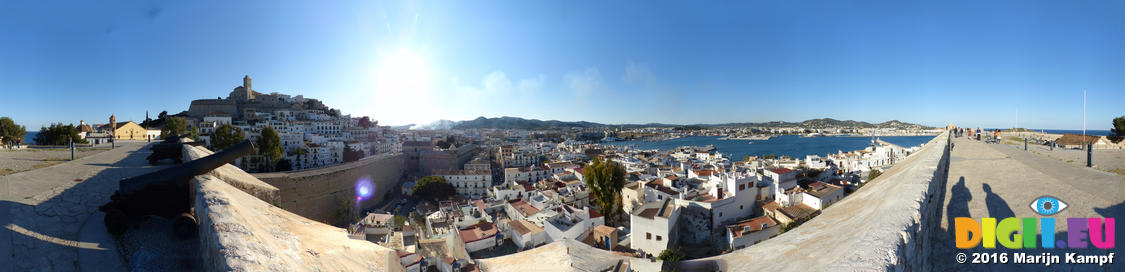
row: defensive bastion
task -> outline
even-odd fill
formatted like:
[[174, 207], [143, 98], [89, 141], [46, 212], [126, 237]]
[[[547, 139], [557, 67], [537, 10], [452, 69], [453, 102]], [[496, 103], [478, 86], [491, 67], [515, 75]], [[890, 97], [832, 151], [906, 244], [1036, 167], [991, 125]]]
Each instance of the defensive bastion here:
[[[754, 246], [723, 255], [681, 262], [678, 267], [685, 271], [827, 271], [884, 270], [903, 271], [922, 270], [928, 260], [930, 243], [925, 234], [938, 228], [941, 223], [936, 221], [949, 164], [948, 133], [936, 137], [920, 150], [847, 198], [824, 210], [822, 214], [793, 230]], [[269, 204], [277, 187], [242, 172], [226, 175], [212, 173], [195, 177], [195, 205], [200, 224], [201, 247], [206, 269], [243, 271], [292, 270], [402, 271], [394, 251], [368, 242], [349, 239], [344, 230], [316, 222]], [[532, 250], [496, 258], [477, 260], [488, 271], [525, 271], [530, 267], [555, 271], [600, 270], [605, 267], [575, 267], [584, 265], [604, 266], [617, 260], [629, 261], [635, 270], [655, 270], [656, 266], [646, 260], [626, 257], [601, 250], [586, 250], [588, 246], [568, 241], [560, 241]], [[564, 265], [545, 266], [541, 255], [554, 249]], [[280, 189], [279, 202], [299, 205], [299, 199], [286, 202], [285, 189]], [[318, 174], [305, 178], [296, 178], [293, 183], [312, 182]], [[391, 187], [380, 184], [380, 196]], [[333, 187], [319, 192], [339, 192], [339, 188]], [[221, 168], [235, 173], [242, 170]]]

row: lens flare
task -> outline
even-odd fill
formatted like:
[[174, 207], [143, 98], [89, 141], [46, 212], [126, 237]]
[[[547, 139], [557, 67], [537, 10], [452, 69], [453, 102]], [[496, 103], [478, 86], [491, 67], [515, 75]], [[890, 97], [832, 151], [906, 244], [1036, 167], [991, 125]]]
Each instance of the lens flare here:
[[358, 201], [369, 199], [372, 197], [375, 191], [375, 186], [373, 182], [370, 177], [366, 176], [361, 178], [356, 182], [355, 189], [355, 193]]

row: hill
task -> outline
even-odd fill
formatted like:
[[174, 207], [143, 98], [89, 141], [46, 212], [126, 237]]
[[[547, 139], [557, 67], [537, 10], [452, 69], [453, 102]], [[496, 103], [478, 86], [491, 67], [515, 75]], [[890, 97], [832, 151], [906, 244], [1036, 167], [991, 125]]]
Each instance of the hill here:
[[[656, 123], [638, 124], [605, 124], [583, 121], [569, 121], [526, 119], [515, 117], [503, 116], [505, 117], [491, 118], [481, 117], [471, 120], [453, 122], [446, 120], [437, 121], [442, 125], [436, 126], [423, 126], [418, 128], [427, 128], [431, 127], [439, 129], [449, 128], [458, 129], [478, 129], [482, 128], [505, 129], [539, 129], [562, 128], [588, 128], [611, 127], [631, 128], [648, 127], [680, 127], [684, 125]], [[806, 120], [801, 122], [772, 121], [755, 123], [751, 122], [739, 123], [711, 124], [692, 124], [686, 126], [696, 126], [705, 128], [718, 127], [793, 127], [816, 128], [842, 127], [863, 128], [888, 128], [911, 129], [925, 129], [930, 127], [893, 120], [875, 124], [861, 121], [847, 120], [839, 120], [828, 118]]]

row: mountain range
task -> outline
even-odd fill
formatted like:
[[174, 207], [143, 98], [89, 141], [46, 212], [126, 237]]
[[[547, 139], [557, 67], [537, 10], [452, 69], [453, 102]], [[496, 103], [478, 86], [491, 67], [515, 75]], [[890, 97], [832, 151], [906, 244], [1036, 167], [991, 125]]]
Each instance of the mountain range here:
[[487, 118], [482, 116], [472, 120], [459, 121], [439, 120], [429, 124], [409, 126], [413, 129], [477, 129], [482, 128], [505, 129], [540, 129], [563, 128], [588, 128], [611, 127], [629, 128], [652, 127], [682, 127], [686, 126], [707, 128], [726, 127], [792, 127], [815, 128], [841, 127], [862, 128], [888, 128], [911, 129], [926, 129], [931, 127], [894, 120], [874, 124], [862, 121], [846, 120], [839, 120], [828, 118], [812, 119], [799, 122], [776, 121], [764, 122], [753, 122], [710, 124], [692, 124], [688, 125], [656, 123], [636, 124], [604, 124], [585, 121], [566, 121], [527, 119], [516, 117], [503, 117]]

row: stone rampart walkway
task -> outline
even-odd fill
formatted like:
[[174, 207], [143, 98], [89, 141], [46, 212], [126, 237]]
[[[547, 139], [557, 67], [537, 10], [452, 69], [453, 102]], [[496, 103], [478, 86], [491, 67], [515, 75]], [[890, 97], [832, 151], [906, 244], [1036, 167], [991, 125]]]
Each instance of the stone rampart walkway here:
[[[978, 220], [985, 217], [1003, 218], [1010, 217], [1041, 217], [1030, 209], [1029, 205], [1033, 200], [1045, 195], [1057, 197], [1070, 206], [1054, 216], [1057, 222], [1063, 222], [1070, 217], [1108, 217], [1125, 218], [1125, 176], [1082, 167], [1039, 155], [1003, 144], [989, 144], [957, 137], [950, 159], [951, 163], [942, 206], [941, 231], [934, 233], [933, 255], [930, 262], [932, 271], [1041, 271], [1047, 269], [1054, 271], [1120, 271], [1122, 261], [1115, 261], [1116, 265], [1101, 267], [1095, 264], [1073, 265], [1058, 264], [1047, 267], [1041, 264], [1005, 265], [959, 264], [955, 261], [956, 253], [965, 253], [971, 256], [972, 252], [995, 253], [1008, 253], [1009, 258], [1016, 252], [1031, 254], [1049, 253], [1060, 255], [1069, 252], [1079, 252], [1083, 254], [1105, 254], [1106, 250], [1037, 249], [1033, 250], [981, 249], [960, 250], [955, 248], [951, 226], [954, 217], [969, 217]], [[1056, 229], [1056, 240], [1066, 234], [1066, 224], [1057, 224]]]
[[[117, 270], [121, 268], [121, 257], [116, 252], [112, 240], [107, 241], [104, 233], [82, 234], [90, 229], [105, 231], [103, 226], [91, 226], [84, 228], [85, 224], [102, 224], [97, 207], [105, 203], [117, 188], [120, 179], [146, 173], [168, 165], [149, 166], [144, 159], [149, 153], [144, 142], [130, 143], [120, 143], [117, 148], [72, 161], [48, 167], [0, 177], [0, 255], [0, 271], [42, 271]], [[95, 256], [91, 258], [79, 258], [84, 255]]]

